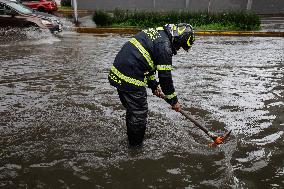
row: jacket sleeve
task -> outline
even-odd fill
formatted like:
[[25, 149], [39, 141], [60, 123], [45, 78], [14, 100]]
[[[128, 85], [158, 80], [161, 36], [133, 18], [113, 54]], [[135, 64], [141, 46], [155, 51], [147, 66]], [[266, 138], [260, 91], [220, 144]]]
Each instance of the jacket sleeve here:
[[178, 102], [178, 100], [173, 83], [171, 71], [172, 69], [172, 58], [173, 54], [169, 44], [165, 43], [162, 43], [158, 45], [156, 50], [158, 55], [156, 58], [156, 62], [158, 74], [159, 82], [162, 90], [165, 95], [165, 101], [171, 105], [172, 105]]
[[159, 82], [157, 82], [155, 77], [156, 75], [156, 71], [153, 71], [149, 72], [146, 76], [147, 80], [148, 88], [151, 88], [152, 91], [156, 90], [159, 84]]

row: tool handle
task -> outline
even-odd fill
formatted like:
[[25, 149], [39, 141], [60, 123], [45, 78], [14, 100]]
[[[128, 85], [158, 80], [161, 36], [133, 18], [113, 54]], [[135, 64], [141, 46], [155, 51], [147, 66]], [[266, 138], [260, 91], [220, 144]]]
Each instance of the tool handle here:
[[195, 118], [187, 113], [183, 110], [181, 110], [180, 113], [192, 122], [199, 128], [203, 131], [210, 137], [212, 136], [210, 135], [208, 130], [202, 126], [202, 125], [199, 121], [195, 120]]

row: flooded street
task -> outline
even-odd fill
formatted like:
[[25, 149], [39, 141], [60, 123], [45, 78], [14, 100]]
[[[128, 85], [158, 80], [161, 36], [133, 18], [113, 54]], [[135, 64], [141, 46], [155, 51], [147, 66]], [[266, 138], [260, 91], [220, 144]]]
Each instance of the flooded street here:
[[178, 96], [185, 110], [190, 112], [209, 129], [219, 134], [232, 130], [230, 140], [216, 148], [211, 148], [207, 146], [210, 141], [207, 136], [182, 115], [171, 110], [166, 102], [155, 97], [148, 90], [149, 115], [145, 141], [142, 149], [128, 149], [125, 121], [125, 111], [120, 102], [115, 89], [108, 84], [107, 74], [116, 54], [130, 36], [81, 34], [70, 32], [63, 32], [59, 37], [48, 34], [40, 36], [34, 34], [24, 39], [1, 40], [0, 46], [0, 188], [176, 188], [284, 188], [284, 38], [226, 37], [198, 37], [194, 46], [188, 53], [181, 51], [174, 58], [173, 78]]

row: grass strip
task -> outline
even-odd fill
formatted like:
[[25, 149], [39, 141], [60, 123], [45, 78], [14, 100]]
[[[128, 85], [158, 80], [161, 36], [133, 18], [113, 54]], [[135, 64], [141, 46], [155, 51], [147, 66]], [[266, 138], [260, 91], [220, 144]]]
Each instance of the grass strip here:
[[258, 30], [260, 29], [260, 17], [256, 14], [252, 12], [243, 11], [233, 12], [226, 12], [214, 13], [200, 12], [178, 11], [162, 12], [140, 11], [133, 11], [117, 9], [111, 12], [108, 12], [100, 10], [96, 10], [93, 16], [93, 21], [100, 27], [135, 27], [142, 28], [162, 26], [169, 23], [179, 23], [183, 22], [190, 23], [195, 29], [206, 30], [243, 30], [247, 31]]

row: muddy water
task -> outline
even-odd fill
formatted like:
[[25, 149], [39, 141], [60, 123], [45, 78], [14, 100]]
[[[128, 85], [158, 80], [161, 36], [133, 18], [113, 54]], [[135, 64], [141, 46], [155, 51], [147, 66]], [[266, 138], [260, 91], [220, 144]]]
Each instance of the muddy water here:
[[174, 59], [174, 69], [173, 74], [176, 90], [185, 110], [190, 112], [208, 128], [216, 133], [220, 134], [232, 129], [232, 136], [227, 143], [216, 148], [208, 148], [209, 139], [181, 115], [169, 109], [167, 104], [149, 93], [149, 118], [145, 141], [142, 149], [129, 149], [126, 140], [126, 130], [124, 120], [125, 112], [119, 101], [116, 91], [108, 83], [107, 76], [108, 70], [117, 52], [130, 36], [109, 35], [105, 36], [87, 35], [67, 32], [57, 37], [50, 35], [39, 37], [32, 36], [27, 39], [2, 41], [0, 45], [0, 148], [0, 188], [251, 188], [284, 188], [284, 108], [283, 95], [284, 84], [283, 69], [284, 59], [283, 52], [284, 38], [225, 37], [198, 37], [196, 44], [189, 53], [181, 52]]

